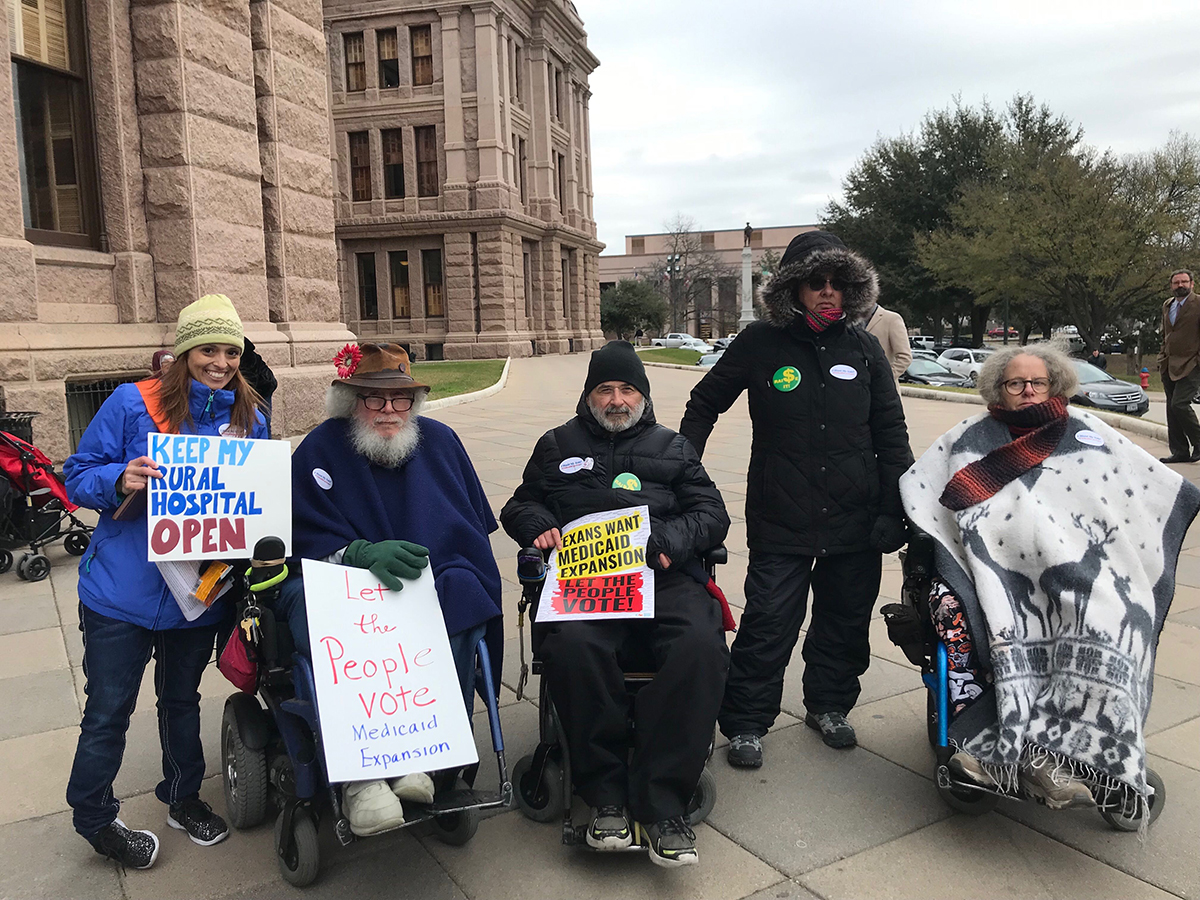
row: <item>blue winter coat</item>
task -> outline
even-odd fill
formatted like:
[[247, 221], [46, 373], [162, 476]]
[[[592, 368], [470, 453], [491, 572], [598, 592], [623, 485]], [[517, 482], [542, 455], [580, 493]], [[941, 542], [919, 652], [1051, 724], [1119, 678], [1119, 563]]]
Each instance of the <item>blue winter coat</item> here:
[[[123, 500], [116, 487], [129, 461], [147, 453], [147, 434], [158, 431], [135, 384], [121, 384], [104, 403], [81, 438], [77, 451], [63, 465], [69, 498], [78, 505], [98, 510], [101, 516], [89, 547], [80, 561], [78, 591], [81, 602], [99, 614], [154, 630], [216, 625], [228, 612], [220, 602], [193, 622], [187, 622], [154, 563], [148, 561], [147, 519], [144, 514], [131, 520], [113, 521], [112, 514]], [[228, 390], [211, 391], [192, 379], [189, 402], [195, 428], [189, 431], [184, 423], [180, 433], [215, 435], [229, 422], [235, 394]], [[260, 413], [251, 438], [270, 437]]]

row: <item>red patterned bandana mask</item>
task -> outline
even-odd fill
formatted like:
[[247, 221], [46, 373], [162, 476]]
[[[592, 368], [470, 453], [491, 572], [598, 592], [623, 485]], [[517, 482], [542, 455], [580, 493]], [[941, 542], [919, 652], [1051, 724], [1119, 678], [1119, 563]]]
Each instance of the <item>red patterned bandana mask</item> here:
[[813, 311], [802, 305], [806, 323], [816, 333], [821, 333], [831, 325], [845, 318], [845, 312], [842, 308]]

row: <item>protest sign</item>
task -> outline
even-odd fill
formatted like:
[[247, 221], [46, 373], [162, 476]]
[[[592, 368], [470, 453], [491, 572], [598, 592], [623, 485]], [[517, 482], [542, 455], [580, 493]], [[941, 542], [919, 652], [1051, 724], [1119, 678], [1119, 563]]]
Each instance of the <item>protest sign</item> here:
[[404, 582], [403, 592], [390, 591], [368, 570], [303, 560], [306, 606], [324, 752], [330, 782], [392, 779], [409, 773], [454, 768], [479, 761], [430, 567], [425, 568], [418, 579]]
[[562, 547], [552, 552], [538, 610], [537, 621], [541, 623], [566, 620], [632, 618], [652, 619], [654, 615], [654, 573], [646, 564], [646, 546], [650, 533], [650, 517], [647, 505], [587, 515], [574, 520], [562, 528]]
[[157, 463], [163, 478], [150, 478], [147, 490], [148, 560], [155, 561], [223, 559], [249, 556], [259, 538], [272, 535], [283, 540], [287, 554], [291, 547], [291, 448], [288, 442], [225, 437], [150, 433], [148, 437], [148, 456]]

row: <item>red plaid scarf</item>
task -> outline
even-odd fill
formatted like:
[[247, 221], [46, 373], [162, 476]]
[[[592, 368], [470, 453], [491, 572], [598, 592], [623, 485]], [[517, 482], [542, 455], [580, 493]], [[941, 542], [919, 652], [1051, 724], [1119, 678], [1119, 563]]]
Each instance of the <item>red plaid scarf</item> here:
[[802, 305], [806, 322], [813, 331], [819, 334], [835, 323], [842, 320], [845, 316], [845, 312], [841, 308], [817, 311], [813, 311]]
[[993, 407], [989, 408], [991, 415], [1008, 426], [1015, 439], [959, 470], [950, 480], [938, 502], [952, 511], [960, 511], [990, 498], [1006, 485], [1045, 460], [1053, 451], [1065, 433], [1067, 422], [1067, 398], [1055, 397], [1045, 402], [1016, 411]]

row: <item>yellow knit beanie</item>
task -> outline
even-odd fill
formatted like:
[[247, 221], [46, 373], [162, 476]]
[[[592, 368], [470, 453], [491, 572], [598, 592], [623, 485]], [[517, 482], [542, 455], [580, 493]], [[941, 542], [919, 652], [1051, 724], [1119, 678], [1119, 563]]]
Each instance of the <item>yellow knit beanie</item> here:
[[229, 344], [244, 350], [244, 342], [242, 322], [229, 298], [220, 294], [209, 294], [186, 306], [180, 313], [177, 321], [174, 350], [177, 357], [192, 348], [205, 344]]

